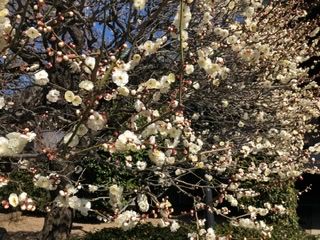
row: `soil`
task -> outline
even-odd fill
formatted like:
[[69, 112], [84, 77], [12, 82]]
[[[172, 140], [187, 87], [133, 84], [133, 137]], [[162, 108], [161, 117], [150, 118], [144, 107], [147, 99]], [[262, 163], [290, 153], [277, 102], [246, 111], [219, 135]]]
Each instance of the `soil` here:
[[[0, 213], [0, 228], [5, 228], [8, 233], [9, 238], [1, 239], [1, 233], [0, 236], [0, 240], [34, 240], [38, 239], [38, 234], [42, 229], [44, 221], [44, 218], [40, 217], [25, 216], [21, 215], [21, 212], [17, 212], [14, 214], [6, 214]], [[81, 237], [90, 232], [94, 232], [100, 230], [104, 228], [111, 228], [116, 227], [115, 223], [92, 223], [94, 224], [86, 223], [73, 223], [72, 231], [71, 232], [71, 236], [75, 237], [77, 236]], [[157, 224], [157, 220], [151, 219], [148, 221], [155, 225]]]

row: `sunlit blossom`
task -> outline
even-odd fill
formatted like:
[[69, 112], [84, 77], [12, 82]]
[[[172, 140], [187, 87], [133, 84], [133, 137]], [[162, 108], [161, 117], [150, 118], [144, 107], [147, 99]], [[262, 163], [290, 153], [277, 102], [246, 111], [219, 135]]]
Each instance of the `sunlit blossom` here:
[[18, 194], [12, 193], [9, 195], [8, 201], [9, 199], [9, 204], [13, 207], [17, 207], [19, 204], [19, 199], [17, 195]]
[[127, 72], [120, 70], [115, 70], [112, 75], [112, 80], [117, 86], [122, 87], [126, 85], [129, 81], [129, 74], [128, 76]]
[[41, 35], [38, 30], [33, 27], [30, 27], [26, 32], [26, 34], [29, 38], [34, 39], [40, 37]]

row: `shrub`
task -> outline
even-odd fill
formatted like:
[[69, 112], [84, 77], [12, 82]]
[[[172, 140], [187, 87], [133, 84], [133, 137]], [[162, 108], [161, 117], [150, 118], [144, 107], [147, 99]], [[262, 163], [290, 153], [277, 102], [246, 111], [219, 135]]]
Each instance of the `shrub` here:
[[[185, 228], [181, 227], [177, 232], [171, 232], [169, 228], [165, 228], [155, 227], [150, 224], [142, 224], [128, 231], [123, 231], [117, 228], [106, 228], [98, 232], [94, 233], [90, 233], [83, 238], [83, 240], [101, 240], [105, 239], [112, 240], [172, 240], [183, 240], [187, 239], [187, 232], [188, 232]], [[77, 240], [76, 238], [72, 240]], [[78, 240], [80, 239], [82, 238], [78, 238]]]
[[[5, 186], [1, 188], [0, 189], [0, 199], [7, 199], [9, 195], [13, 192], [19, 193], [23, 192], [27, 192], [29, 197], [31, 197], [35, 202], [37, 207], [37, 211], [43, 212], [46, 205], [50, 200], [50, 195], [49, 191], [35, 187], [33, 183], [33, 174], [32, 174], [26, 170], [18, 169], [16, 170], [11, 172], [10, 175], [10, 179], [11, 181]], [[0, 210], [2, 206], [3, 205], [0, 205]]]
[[[298, 227], [294, 227], [288, 223], [282, 222], [278, 222], [278, 224], [274, 225], [274, 229], [272, 233], [271, 240], [280, 240], [284, 239], [293, 240], [313, 240], [320, 239], [315, 236], [305, 233], [302, 229]], [[251, 240], [257, 240], [264, 239], [264, 237], [260, 231], [254, 229], [250, 229], [239, 227], [231, 226], [227, 224], [220, 224], [222, 225], [217, 225], [216, 230], [216, 234], [224, 236], [231, 235], [233, 240], [244, 240], [242, 239]]]
[[[294, 187], [294, 181], [287, 181], [289, 182], [284, 182], [278, 185], [267, 186], [263, 189], [264, 188], [259, 189], [260, 195], [257, 197], [248, 199], [244, 199], [245, 203], [249, 205], [256, 206], [263, 206], [263, 203], [268, 202], [272, 202], [281, 204], [284, 203], [286, 210], [286, 214], [271, 214], [266, 216], [265, 219], [266, 223], [273, 226], [273, 230], [271, 233], [271, 239], [275, 240], [284, 239], [296, 240], [305, 239], [316, 239], [316, 237], [311, 235], [306, 234], [300, 226], [298, 221], [299, 219], [296, 211], [297, 205], [297, 191]], [[263, 238], [262, 232], [257, 230], [233, 226], [226, 224], [219, 224], [215, 229], [218, 234], [225, 235], [232, 235], [232, 239], [242, 239], [246, 238], [248, 240], [260, 239]]]

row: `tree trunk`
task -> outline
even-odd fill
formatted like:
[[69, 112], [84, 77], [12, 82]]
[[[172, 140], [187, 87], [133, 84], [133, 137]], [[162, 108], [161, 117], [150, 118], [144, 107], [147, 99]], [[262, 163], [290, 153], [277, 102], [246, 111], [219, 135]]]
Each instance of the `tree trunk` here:
[[51, 210], [47, 215], [45, 219], [44, 225], [40, 235], [40, 239], [43, 240], [64, 240], [69, 238], [70, 236], [72, 225], [72, 211], [70, 208], [54, 206]]
[[7, 237], [7, 232], [5, 228], [0, 227], [0, 240], [6, 240], [8, 236]]

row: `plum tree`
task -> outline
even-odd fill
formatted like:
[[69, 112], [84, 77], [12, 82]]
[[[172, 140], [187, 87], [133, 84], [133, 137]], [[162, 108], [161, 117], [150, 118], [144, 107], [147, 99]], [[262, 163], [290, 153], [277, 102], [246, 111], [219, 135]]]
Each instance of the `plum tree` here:
[[[69, 236], [72, 223], [72, 208], [85, 216], [91, 214], [105, 221], [114, 220], [126, 231], [148, 217], [161, 217], [163, 226], [170, 226], [174, 232], [180, 225], [171, 217], [174, 206], [162, 195], [170, 186], [193, 199], [194, 205], [189, 214], [196, 218], [197, 231], [189, 234], [191, 239], [215, 239], [214, 230], [205, 228], [198, 211], [207, 209], [224, 217], [233, 225], [257, 229], [267, 237], [272, 233], [272, 222], [265, 220], [269, 215], [287, 215], [285, 202], [258, 202], [254, 207], [248, 199], [253, 199], [266, 189], [285, 184], [297, 178], [304, 172], [319, 172], [309, 164], [311, 153], [320, 151], [319, 144], [304, 149], [304, 133], [319, 131], [312, 120], [320, 117], [319, 88], [313, 77], [308, 74], [314, 63], [308, 69], [301, 64], [319, 53], [319, 29], [317, 19], [301, 21], [307, 14], [302, 1], [282, 1], [236, 0], [222, 1], [200, 0], [96, 0], [56, 1], [42, 0], [7, 1], [1, 0], [1, 42], [0, 153], [1, 161], [6, 167], [1, 170], [0, 185], [4, 188], [13, 181], [11, 172], [25, 170], [32, 176], [35, 187], [45, 189], [52, 195], [47, 207], [48, 215], [41, 235], [41, 239], [65, 239]], [[18, 181], [14, 181], [20, 187], [2, 200], [2, 207], [34, 211], [38, 204]], [[92, 184], [85, 162], [106, 166], [104, 183]], [[192, 190], [213, 189], [217, 196], [212, 203], [207, 203]], [[99, 201], [103, 205], [95, 209]]]

